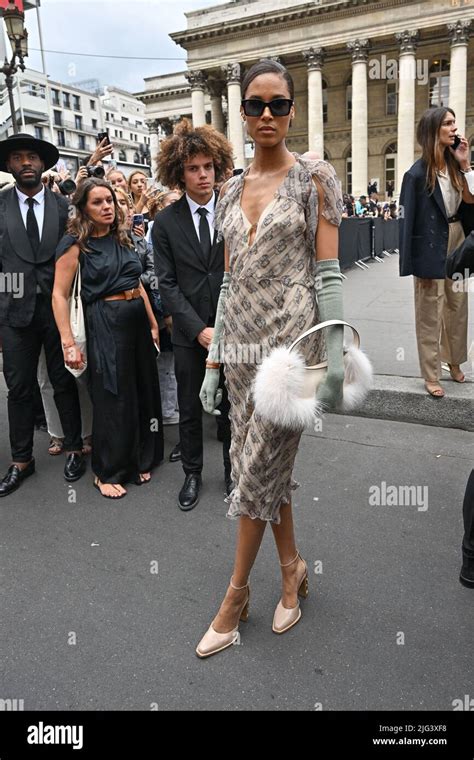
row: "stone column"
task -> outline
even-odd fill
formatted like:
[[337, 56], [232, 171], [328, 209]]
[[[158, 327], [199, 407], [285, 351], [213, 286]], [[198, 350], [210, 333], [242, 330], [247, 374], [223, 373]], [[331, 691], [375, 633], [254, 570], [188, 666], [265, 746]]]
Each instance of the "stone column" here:
[[185, 77], [189, 82], [191, 89], [192, 117], [193, 125], [194, 128], [200, 127], [206, 124], [204, 97], [207, 75], [202, 71], [189, 71], [185, 73]]
[[150, 134], [150, 149], [152, 172], [152, 176], [156, 178], [157, 168], [157, 160], [160, 149], [159, 134], [159, 130], [160, 126], [158, 118], [152, 120], [148, 120], [145, 122]]
[[470, 32], [471, 20], [467, 19], [448, 24], [447, 26], [451, 41], [450, 77], [449, 84], [449, 107], [452, 108], [456, 115], [456, 123], [459, 133], [465, 135], [466, 121], [467, 77], [467, 54], [469, 34]]
[[245, 155], [245, 146], [242, 119], [240, 114], [241, 94], [241, 67], [239, 63], [232, 63], [223, 68], [226, 76], [228, 101], [228, 138], [233, 147], [235, 168], [245, 168], [246, 164]]
[[417, 42], [419, 35], [418, 30], [406, 30], [395, 35], [400, 47], [399, 62], [398, 107], [397, 152], [396, 195], [400, 193], [403, 177], [406, 171], [410, 168], [414, 161], [415, 139], [415, 99], [416, 77], [416, 59], [415, 55]]
[[367, 95], [367, 64], [369, 44], [368, 39], [356, 39], [346, 44], [352, 55], [352, 137], [351, 141], [352, 151], [352, 194], [356, 197], [367, 194], [368, 176], [368, 118]]
[[325, 57], [323, 48], [311, 48], [302, 52], [303, 58], [307, 62], [308, 74], [308, 151], [316, 151], [322, 159], [324, 156], [323, 96], [322, 77], [322, 68]]
[[217, 80], [208, 81], [208, 88], [210, 93], [211, 105], [211, 122], [217, 131], [224, 133], [224, 118], [222, 104], [222, 83]]

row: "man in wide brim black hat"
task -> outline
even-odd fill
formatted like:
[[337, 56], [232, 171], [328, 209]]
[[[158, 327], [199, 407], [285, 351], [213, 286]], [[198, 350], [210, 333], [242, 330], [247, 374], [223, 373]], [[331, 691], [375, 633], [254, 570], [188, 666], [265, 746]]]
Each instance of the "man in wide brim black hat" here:
[[81, 417], [76, 380], [66, 369], [64, 354], [52, 309], [52, 294], [55, 272], [55, 250], [65, 232], [69, 217], [69, 205], [65, 198], [42, 183], [42, 173], [58, 161], [59, 153], [52, 144], [25, 134], [17, 134], [0, 142], [0, 168], [12, 173], [16, 184], [0, 192], [0, 269], [7, 286], [0, 289], [0, 327], [3, 343], [3, 374], [8, 390], [8, 417], [11, 452], [11, 464], [5, 476], [0, 481], [0, 498], [7, 496], [20, 487], [24, 480], [35, 472], [35, 460], [33, 455], [35, 391], [40, 353], [44, 349], [49, 378], [54, 390], [54, 399], [64, 433], [64, 450], [67, 454], [64, 472], [65, 481], [72, 482], [83, 476], [86, 465], [82, 454]]
[[53, 144], [43, 140], [37, 139], [31, 135], [24, 133], [12, 135], [5, 140], [0, 142], [0, 171], [8, 172], [9, 170], [7, 166], [8, 156], [15, 151], [19, 151], [30, 150], [38, 154], [44, 165], [44, 171], [53, 167], [59, 159], [59, 152]]

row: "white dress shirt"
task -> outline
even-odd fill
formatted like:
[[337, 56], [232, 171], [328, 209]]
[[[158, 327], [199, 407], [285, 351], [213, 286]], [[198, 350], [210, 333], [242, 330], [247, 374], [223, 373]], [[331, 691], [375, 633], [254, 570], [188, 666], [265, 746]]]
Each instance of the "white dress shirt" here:
[[[39, 231], [40, 240], [41, 242], [44, 220], [45, 194], [44, 185], [41, 190], [33, 197], [35, 201], [33, 207]], [[25, 228], [27, 224], [28, 202], [29, 197], [22, 192], [16, 187], [16, 191], [19, 201], [20, 210]]]
[[464, 174], [467, 184], [469, 191], [473, 196], [474, 194], [474, 170], [471, 169], [469, 172]]
[[196, 203], [186, 192], [186, 198], [190, 209], [198, 240], [200, 240], [199, 227], [201, 217], [196, 211], [201, 208], [205, 208], [208, 212], [206, 218], [209, 225], [211, 244], [214, 238], [214, 227], [215, 205], [215, 194], [213, 193], [211, 198], [207, 204], [203, 206]]

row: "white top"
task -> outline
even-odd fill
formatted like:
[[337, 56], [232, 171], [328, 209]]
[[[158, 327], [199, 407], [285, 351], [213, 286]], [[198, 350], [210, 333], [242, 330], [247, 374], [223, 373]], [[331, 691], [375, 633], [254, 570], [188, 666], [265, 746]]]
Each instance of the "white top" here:
[[200, 240], [199, 229], [199, 225], [201, 217], [197, 212], [198, 209], [205, 208], [208, 212], [206, 217], [210, 230], [210, 239], [213, 240], [214, 234], [215, 201], [215, 195], [213, 192], [211, 199], [206, 205], [202, 206], [198, 204], [186, 193], [186, 198], [190, 209], [198, 240]]
[[[41, 190], [33, 197], [35, 201], [33, 207], [39, 231], [40, 240], [41, 242], [44, 220], [45, 194], [44, 185]], [[27, 224], [27, 215], [29, 207], [28, 204], [29, 197], [22, 192], [16, 187], [16, 191], [19, 201], [20, 210], [25, 228]]]
[[437, 171], [437, 177], [443, 197], [446, 213], [448, 217], [454, 216], [457, 212], [462, 199], [462, 192], [455, 189], [452, 184], [448, 172]]

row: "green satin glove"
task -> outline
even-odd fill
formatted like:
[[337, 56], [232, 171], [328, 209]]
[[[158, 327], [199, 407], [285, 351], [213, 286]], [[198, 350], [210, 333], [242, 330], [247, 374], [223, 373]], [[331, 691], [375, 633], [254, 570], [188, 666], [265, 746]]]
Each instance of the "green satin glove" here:
[[[220, 370], [213, 368], [206, 369], [204, 380], [199, 395], [204, 411], [215, 416], [220, 415], [220, 411], [215, 407], [219, 406], [222, 400], [222, 389], [219, 388], [220, 376]], [[216, 315], [213, 338], [209, 350], [208, 357], [208, 361], [216, 362], [220, 362], [220, 343], [222, 336], [224, 324], [225, 304], [227, 299], [229, 286], [231, 279], [231, 274], [225, 271], [221, 287]]]
[[[316, 392], [317, 401], [322, 403], [327, 411], [339, 407], [342, 402], [344, 374], [343, 349], [344, 326], [332, 326], [324, 330], [327, 348], [328, 371], [325, 379]], [[334, 319], [343, 320], [342, 280], [338, 259], [329, 259], [316, 262], [316, 294], [321, 322]]]

